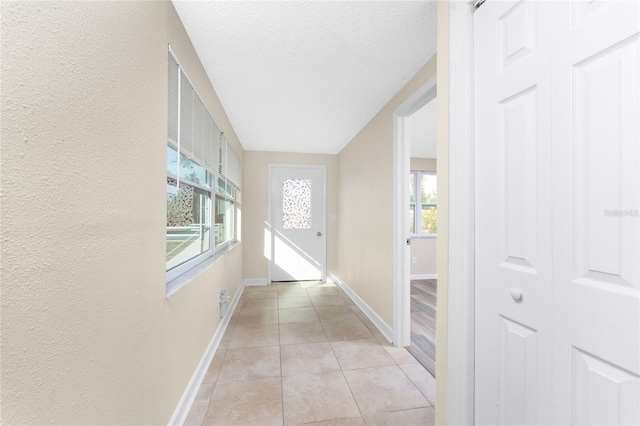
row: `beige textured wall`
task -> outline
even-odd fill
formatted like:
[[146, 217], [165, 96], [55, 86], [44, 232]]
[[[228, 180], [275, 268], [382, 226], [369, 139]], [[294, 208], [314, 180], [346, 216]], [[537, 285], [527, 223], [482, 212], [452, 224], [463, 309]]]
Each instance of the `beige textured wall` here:
[[448, 296], [448, 202], [449, 198], [448, 181], [449, 170], [448, 166], [449, 104], [449, 38], [448, 34], [449, 26], [448, 0], [438, 0], [437, 31], [437, 49], [438, 53], [437, 76], [438, 95], [437, 100], [437, 154], [438, 162], [437, 166], [438, 180], [438, 220], [437, 259], [438, 281], [437, 287], [438, 297], [436, 335], [436, 425], [446, 425], [447, 399], [447, 372], [448, 342], [447, 337], [448, 319], [447, 312]]
[[356, 292], [388, 325], [392, 325], [393, 300], [392, 259], [392, 191], [393, 149], [393, 110], [436, 73], [436, 58], [434, 57], [403, 87], [339, 154], [338, 158], [339, 210], [338, 216], [339, 232], [337, 244], [338, 252], [336, 275]]
[[[410, 273], [412, 276], [417, 275], [437, 274], [436, 261], [436, 244], [437, 238], [428, 238], [413, 238], [410, 250], [412, 259], [410, 267]], [[420, 158], [410, 158], [410, 169], [413, 171], [431, 171], [436, 172], [437, 168], [437, 161], [434, 159]], [[413, 258], [416, 258], [416, 264], [413, 263]]]
[[256, 279], [267, 278], [268, 272], [268, 262], [264, 254], [264, 246], [265, 226], [268, 216], [268, 163], [297, 164], [326, 165], [327, 207], [327, 269], [329, 273], [335, 269], [337, 252], [336, 247], [338, 222], [329, 221], [329, 215], [337, 213], [337, 196], [338, 192], [337, 181], [337, 168], [338, 160], [337, 155], [289, 153], [246, 151], [245, 156], [243, 201], [244, 200], [243, 222], [244, 274], [246, 279]]
[[223, 285], [234, 295], [242, 279], [242, 244], [234, 249], [171, 298], [165, 299], [165, 248], [167, 89], [167, 46], [170, 42], [204, 99], [242, 157], [240, 147], [170, 2], [1, 2], [2, 59], [1, 238], [2, 424], [167, 424], [219, 322], [216, 299]]

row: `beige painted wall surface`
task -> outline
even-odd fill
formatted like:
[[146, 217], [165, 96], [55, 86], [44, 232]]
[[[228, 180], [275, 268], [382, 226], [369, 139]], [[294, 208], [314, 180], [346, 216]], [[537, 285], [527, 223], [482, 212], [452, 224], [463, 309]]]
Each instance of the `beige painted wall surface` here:
[[170, 2], [1, 2], [2, 62], [1, 232], [2, 424], [167, 424], [219, 322], [216, 299], [223, 285], [234, 295], [242, 281], [242, 244], [235, 248], [172, 297], [165, 299], [165, 247], [167, 92], [167, 46], [170, 42], [200, 93], [242, 159], [242, 150]]
[[446, 425], [447, 399], [447, 372], [448, 342], [447, 338], [448, 318], [447, 314], [448, 294], [448, 211], [449, 189], [448, 185], [449, 167], [448, 157], [449, 113], [449, 12], [449, 3], [445, 0], [439, 0], [437, 14], [437, 49], [438, 53], [437, 76], [438, 95], [437, 100], [437, 172], [439, 177], [438, 182], [438, 211], [437, 224], [438, 228], [437, 251], [437, 259], [438, 281], [437, 289], [438, 297], [436, 333], [436, 425]]
[[[410, 248], [412, 261], [410, 267], [410, 273], [412, 276], [421, 275], [431, 275], [436, 274], [436, 237], [430, 237], [426, 238], [412, 238], [412, 243]], [[437, 164], [436, 159], [418, 158], [411, 157], [410, 162], [410, 169], [413, 171], [431, 171], [436, 172]], [[412, 263], [415, 257], [416, 263]]]
[[420, 171], [430, 171], [437, 172], [437, 160], [430, 158], [420, 158], [412, 157], [410, 160], [410, 169]]
[[436, 73], [436, 58], [434, 57], [404, 86], [340, 153], [338, 157], [339, 211], [338, 215], [339, 233], [337, 244], [338, 252], [336, 275], [350, 287], [391, 327], [393, 307], [392, 256], [392, 191], [393, 149], [393, 110]]
[[327, 270], [334, 271], [336, 263], [337, 222], [329, 221], [329, 215], [337, 213], [337, 196], [338, 192], [337, 181], [337, 155], [289, 153], [246, 151], [245, 155], [243, 203], [244, 208], [243, 216], [244, 273], [246, 279], [263, 279], [268, 277], [268, 261], [265, 255], [265, 231], [268, 220], [268, 163], [326, 165], [327, 205]]

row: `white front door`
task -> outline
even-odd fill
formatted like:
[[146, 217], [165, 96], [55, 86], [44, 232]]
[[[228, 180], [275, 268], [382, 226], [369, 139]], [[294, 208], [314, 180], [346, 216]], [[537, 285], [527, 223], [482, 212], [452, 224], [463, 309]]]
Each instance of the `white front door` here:
[[537, 1], [501, 2], [488, 0], [475, 12], [476, 234], [476, 402], [477, 424], [639, 424], [640, 372], [640, 181], [638, 59], [640, 50], [638, 2], [547, 2]]
[[325, 166], [302, 166], [270, 165], [271, 235], [271, 281], [325, 280], [325, 261]]

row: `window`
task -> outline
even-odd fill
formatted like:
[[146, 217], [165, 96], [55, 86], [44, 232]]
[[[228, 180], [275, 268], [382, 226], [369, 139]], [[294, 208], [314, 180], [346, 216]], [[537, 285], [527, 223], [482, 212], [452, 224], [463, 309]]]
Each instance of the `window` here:
[[230, 243], [234, 240], [235, 198], [236, 191], [234, 187], [223, 179], [218, 177], [216, 186], [215, 207], [215, 242], [216, 248], [220, 249]]
[[240, 161], [192, 85], [173, 54], [169, 51], [167, 175], [166, 272], [169, 281], [235, 241], [236, 196], [240, 185]]
[[437, 233], [437, 225], [436, 221], [437, 213], [437, 178], [434, 172], [411, 171], [409, 178], [409, 185], [410, 207], [409, 212], [410, 230], [410, 234], [414, 236], [435, 236]]
[[283, 218], [283, 229], [311, 229], [311, 180], [303, 179], [283, 179], [283, 204], [282, 208]]

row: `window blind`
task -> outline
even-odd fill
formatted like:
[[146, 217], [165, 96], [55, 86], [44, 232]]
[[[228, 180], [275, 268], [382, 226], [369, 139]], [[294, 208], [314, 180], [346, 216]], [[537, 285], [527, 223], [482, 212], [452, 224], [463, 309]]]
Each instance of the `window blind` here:
[[180, 75], [180, 151], [190, 157], [193, 153], [193, 119], [194, 111], [193, 99], [194, 91], [190, 83], [182, 71]]
[[202, 165], [205, 166], [204, 155], [204, 119], [205, 109], [203, 104], [199, 97], [195, 94], [194, 98], [193, 141], [193, 160]]
[[203, 142], [204, 158], [204, 165], [209, 171], [213, 170], [213, 146], [214, 148], [213, 135], [214, 123], [212, 118], [207, 114], [205, 109], [204, 122]]
[[223, 133], [220, 133], [218, 147], [218, 173], [223, 176], [227, 177], [227, 167], [226, 160], [227, 146], [227, 142], [226, 138]]
[[179, 68], [177, 63], [173, 56], [169, 54], [168, 79], [169, 79], [168, 90], [168, 137], [171, 142], [177, 145], [178, 141], [178, 103], [179, 101], [178, 96]]
[[236, 153], [229, 146], [227, 152], [227, 162], [228, 166], [227, 177], [236, 187], [241, 188], [241, 183], [240, 162]]
[[241, 188], [241, 169], [239, 157], [230, 147], [226, 138], [209, 112], [188, 78], [171, 52], [169, 58], [169, 87], [168, 140], [179, 147], [180, 153], [195, 161], [206, 168], [212, 173], [224, 177], [237, 187]]

